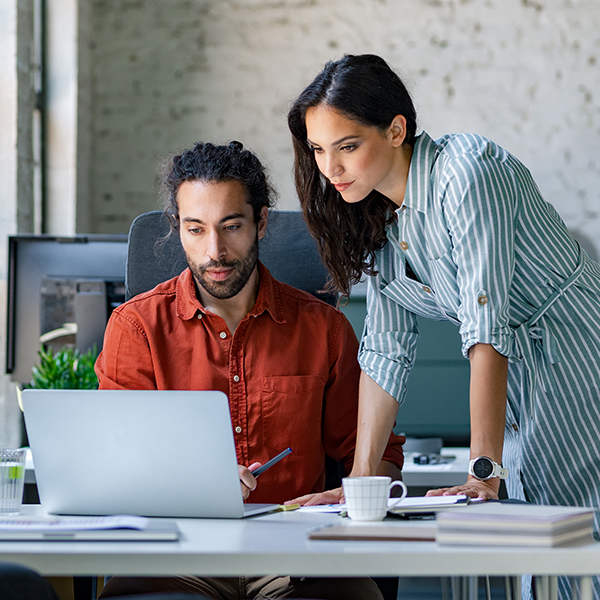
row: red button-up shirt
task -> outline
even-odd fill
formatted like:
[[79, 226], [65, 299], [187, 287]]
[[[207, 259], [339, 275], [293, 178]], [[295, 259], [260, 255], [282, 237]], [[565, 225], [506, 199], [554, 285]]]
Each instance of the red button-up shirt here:
[[[231, 335], [224, 320], [204, 308], [197, 298], [193, 276], [188, 268], [179, 276], [135, 297], [114, 310], [106, 330], [103, 350], [95, 365], [101, 389], [221, 390], [228, 395], [238, 460], [240, 464], [263, 463], [289, 446], [294, 451], [279, 464], [261, 475], [256, 490], [250, 493], [249, 502], [281, 502], [307, 493], [323, 491], [325, 478], [324, 461], [325, 452], [337, 461], [343, 461], [347, 473], [352, 467], [356, 435], [359, 368], [357, 360], [358, 342], [350, 324], [341, 312], [308, 294], [275, 280], [264, 266], [259, 263], [260, 285], [255, 305]], [[383, 458], [402, 467], [402, 437], [392, 435]]]

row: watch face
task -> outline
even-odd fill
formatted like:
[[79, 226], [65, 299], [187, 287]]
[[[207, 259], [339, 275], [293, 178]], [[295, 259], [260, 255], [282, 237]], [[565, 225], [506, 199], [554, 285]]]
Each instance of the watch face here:
[[473, 465], [473, 473], [477, 478], [482, 479], [486, 479], [490, 477], [493, 471], [493, 465], [491, 460], [487, 458], [483, 457], [476, 460]]

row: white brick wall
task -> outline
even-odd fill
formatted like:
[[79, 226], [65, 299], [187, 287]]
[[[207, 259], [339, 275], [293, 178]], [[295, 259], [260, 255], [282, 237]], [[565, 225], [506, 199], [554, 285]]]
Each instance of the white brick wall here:
[[[600, 255], [600, 70], [600, 0], [52, 0], [50, 7], [58, 27], [51, 40], [66, 36], [58, 50], [72, 47], [74, 27], [68, 25], [75, 14], [85, 22], [78, 24], [77, 75], [53, 49], [48, 58], [57, 62], [50, 101], [62, 105], [69, 94], [78, 96], [77, 135], [55, 120], [49, 121], [49, 137], [65, 134], [77, 147], [78, 231], [124, 233], [137, 213], [156, 208], [155, 176], [158, 159], [202, 139], [222, 143], [237, 138], [256, 151], [269, 167], [284, 208], [297, 208], [291, 177], [292, 152], [285, 119], [289, 103], [327, 62], [346, 53], [374, 52], [383, 56], [400, 72], [414, 96], [423, 128], [435, 137], [447, 132], [468, 131], [484, 134], [505, 146], [530, 167], [547, 199], [552, 202], [571, 227], [590, 240]], [[31, 2], [0, 2], [0, 54], [2, 90], [0, 97], [0, 180], [2, 187], [0, 229], [4, 237], [18, 228], [30, 229], [30, 178], [16, 163], [27, 164], [28, 135], [22, 135], [24, 145], [17, 144], [17, 60], [16, 9], [30, 10]], [[12, 383], [0, 376], [0, 443], [11, 445], [18, 439], [18, 417]], [[73, 188], [74, 162], [63, 165], [64, 156], [51, 152], [48, 159], [56, 178], [48, 182], [50, 189]], [[57, 231], [70, 232], [75, 221], [72, 197], [52, 204], [49, 219], [55, 218]], [[0, 315], [5, 314], [6, 261], [0, 267]], [[28, 53], [20, 51], [19, 73], [26, 71]], [[0, 328], [0, 359], [4, 360], [5, 330]], [[17, 211], [17, 194], [24, 195]]]
[[470, 131], [489, 136], [515, 154], [532, 170], [543, 192], [571, 226], [596, 241], [600, 252], [599, 130], [600, 126], [600, 1], [591, 0], [94, 0], [91, 19], [92, 119], [93, 138], [91, 183], [92, 225], [95, 231], [126, 231], [134, 215], [157, 206], [154, 187], [157, 159], [201, 139], [222, 143], [236, 138], [256, 151], [269, 167], [284, 208], [297, 208], [291, 177], [292, 152], [285, 119], [289, 103], [327, 62], [345, 53], [373, 52], [384, 56], [403, 76], [416, 101], [421, 126], [435, 137], [447, 132]]

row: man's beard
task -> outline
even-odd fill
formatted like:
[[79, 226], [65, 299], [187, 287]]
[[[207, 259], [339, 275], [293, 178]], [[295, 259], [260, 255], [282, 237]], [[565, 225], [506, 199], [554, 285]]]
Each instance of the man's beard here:
[[[259, 240], [257, 235], [254, 243], [249, 252], [244, 259], [227, 261], [226, 260], [214, 261], [210, 261], [203, 265], [196, 265], [192, 263], [186, 252], [186, 259], [189, 267], [192, 272], [197, 283], [210, 295], [215, 298], [222, 300], [229, 299], [237, 295], [245, 286], [257, 265], [259, 249]], [[207, 269], [216, 269], [234, 269], [233, 273], [224, 281], [220, 282], [212, 280], [206, 276]]]

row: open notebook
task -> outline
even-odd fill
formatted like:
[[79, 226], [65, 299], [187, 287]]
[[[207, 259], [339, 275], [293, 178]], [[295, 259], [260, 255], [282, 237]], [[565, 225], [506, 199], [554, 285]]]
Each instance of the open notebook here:
[[277, 509], [277, 504], [244, 504], [241, 493], [233, 434], [227, 397], [219, 391], [144, 391], [44, 390], [26, 389], [22, 395], [26, 427], [33, 458], [40, 500], [45, 511], [52, 514], [93, 515], [140, 515], [160, 517], [194, 517], [239, 518]]

